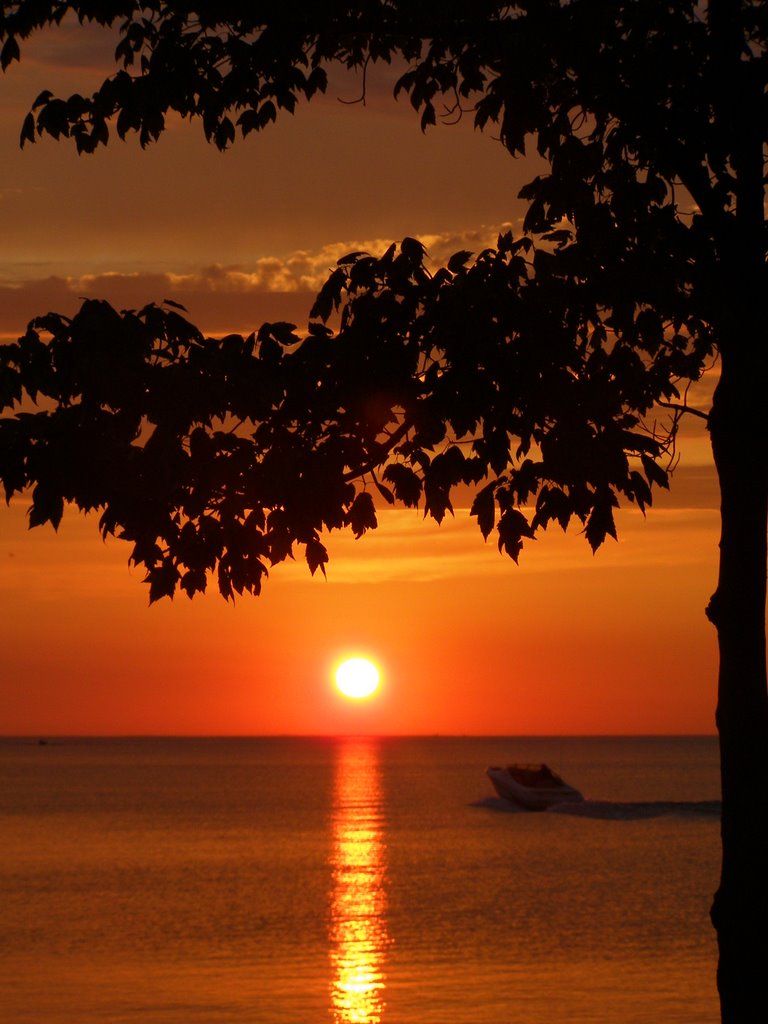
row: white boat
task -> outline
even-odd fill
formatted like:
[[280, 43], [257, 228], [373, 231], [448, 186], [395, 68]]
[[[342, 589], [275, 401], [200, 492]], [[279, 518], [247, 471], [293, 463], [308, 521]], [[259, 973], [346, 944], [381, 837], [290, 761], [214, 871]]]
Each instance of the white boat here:
[[570, 803], [583, 801], [584, 797], [578, 790], [568, 784], [545, 764], [510, 764], [504, 767], [492, 766], [487, 768], [486, 773], [499, 796], [530, 810], [544, 810], [556, 804], [566, 802]]

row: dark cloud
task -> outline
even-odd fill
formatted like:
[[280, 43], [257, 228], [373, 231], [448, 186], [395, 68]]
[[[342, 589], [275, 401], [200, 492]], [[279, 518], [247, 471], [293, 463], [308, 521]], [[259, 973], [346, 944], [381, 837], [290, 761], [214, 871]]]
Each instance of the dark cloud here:
[[[33, 277], [34, 267], [28, 277], [0, 284], [0, 337], [18, 337], [32, 317], [52, 311], [73, 315], [82, 298], [103, 298], [119, 308], [139, 308], [149, 302], [170, 299], [186, 306], [192, 319], [206, 332], [250, 331], [265, 320], [289, 320], [303, 326], [315, 295], [342, 255], [355, 250], [383, 253], [392, 240], [359, 238], [334, 242], [314, 251], [298, 250], [282, 258], [272, 256], [259, 258], [247, 264], [224, 265], [213, 264], [191, 271], [176, 272], [138, 271], [129, 273], [113, 272], [75, 276], [50, 275], [43, 278]], [[434, 265], [444, 264], [453, 252], [466, 248], [476, 252], [493, 243], [500, 229], [496, 226], [457, 232], [421, 236]]]
[[72, 316], [84, 298], [98, 298], [107, 300], [119, 309], [136, 309], [150, 302], [161, 302], [168, 298], [185, 306], [191, 319], [207, 333], [249, 332], [268, 320], [285, 320], [304, 325], [315, 294], [308, 291], [279, 292], [206, 287], [204, 278], [188, 277], [180, 281], [172, 281], [169, 275], [153, 274], [105, 275], [87, 280], [72, 281], [54, 277], [12, 287], [0, 286], [0, 339], [16, 338], [25, 330], [27, 323], [34, 317], [52, 311]]

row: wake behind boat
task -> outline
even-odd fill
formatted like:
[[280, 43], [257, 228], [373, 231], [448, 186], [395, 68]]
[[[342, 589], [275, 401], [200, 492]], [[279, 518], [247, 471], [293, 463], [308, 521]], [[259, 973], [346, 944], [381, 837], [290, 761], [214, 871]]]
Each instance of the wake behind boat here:
[[492, 766], [487, 768], [486, 773], [499, 796], [530, 810], [544, 810], [556, 804], [581, 802], [585, 799], [578, 790], [568, 784], [545, 764], [510, 764], [504, 767]]

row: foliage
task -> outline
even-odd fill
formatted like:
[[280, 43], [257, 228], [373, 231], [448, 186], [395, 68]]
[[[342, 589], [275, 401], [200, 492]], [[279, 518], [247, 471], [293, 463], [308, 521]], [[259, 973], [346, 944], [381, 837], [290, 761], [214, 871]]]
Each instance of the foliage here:
[[[500, 548], [517, 560], [523, 541], [554, 520], [564, 528], [575, 517], [593, 549], [615, 533], [613, 510], [621, 498], [648, 506], [652, 484], [666, 486], [667, 438], [644, 430], [644, 418], [655, 402], [679, 398], [677, 383], [698, 378], [712, 349], [720, 295], [718, 271], [735, 211], [734, 103], [718, 77], [723, 54], [697, 4], [537, 0], [514, 5], [379, 2], [263, 5], [131, 3], [21, 3], [4, 5], [0, 26], [3, 67], [20, 55], [19, 39], [74, 10], [80, 19], [119, 25], [118, 69], [92, 97], [40, 95], [22, 130], [22, 143], [42, 134], [72, 138], [83, 153], [107, 142], [112, 122], [120, 138], [135, 131], [144, 146], [161, 134], [169, 111], [200, 118], [207, 138], [223, 149], [326, 87], [328, 63], [365, 70], [378, 60], [406, 59], [395, 92], [405, 91], [425, 127], [436, 121], [441, 99], [453, 115], [471, 107], [478, 127], [493, 125], [511, 154], [522, 153], [532, 137], [551, 168], [521, 193], [530, 202], [522, 236], [505, 235], [483, 254], [460, 253], [431, 276], [420, 243], [408, 238], [379, 258], [358, 252], [343, 259], [318, 297], [304, 341], [289, 324], [265, 324], [254, 338], [205, 339], [174, 310], [151, 307], [121, 314], [90, 301], [72, 321], [54, 315], [33, 322], [25, 338], [3, 351], [6, 404], [37, 392], [48, 402], [41, 413], [2, 421], [5, 495], [34, 484], [31, 524], [60, 521], [64, 502], [102, 510], [101, 529], [133, 542], [133, 559], [146, 567], [152, 597], [203, 590], [213, 569], [222, 593], [258, 592], [268, 567], [303, 545], [312, 572], [327, 561], [319, 531], [349, 525], [358, 535], [376, 524], [370, 488], [442, 520], [457, 485], [475, 488], [472, 510], [485, 537], [495, 528]], [[762, 44], [766, 19], [761, 5], [742, 5], [739, 31], [753, 49]], [[338, 332], [323, 326], [338, 310]]]
[[[421, 244], [409, 238], [377, 259], [359, 252], [342, 259], [318, 297], [307, 337], [301, 341], [290, 324], [264, 324], [256, 335], [205, 338], [174, 309], [152, 306], [119, 314], [104, 302], [88, 301], [73, 319], [51, 314], [33, 321], [25, 337], [1, 350], [6, 403], [19, 402], [24, 389], [43, 409], [0, 420], [0, 470], [7, 498], [33, 484], [30, 525], [60, 522], [66, 501], [85, 511], [101, 509], [100, 530], [132, 542], [132, 560], [146, 568], [151, 601], [182, 588], [189, 596], [203, 589], [215, 569], [221, 594], [259, 592], [266, 570], [302, 545], [312, 573], [328, 561], [320, 531], [349, 526], [358, 536], [377, 524], [370, 486], [391, 503], [424, 504], [424, 512], [442, 521], [457, 485], [481, 485], [471, 508], [485, 537], [496, 527], [499, 547], [517, 560], [523, 540], [555, 521], [564, 529], [575, 516], [594, 549], [614, 530], [613, 510], [621, 496], [644, 508], [651, 500], [651, 484], [667, 485], [663, 441], [644, 430], [642, 418], [657, 399], [676, 396], [674, 378], [695, 372], [707, 337], [698, 324], [668, 332], [649, 328], [647, 311], [622, 324], [603, 312], [592, 289], [580, 283], [564, 253], [558, 255], [508, 234], [491, 250], [430, 275]], [[341, 324], [335, 333], [322, 323], [339, 309]]]

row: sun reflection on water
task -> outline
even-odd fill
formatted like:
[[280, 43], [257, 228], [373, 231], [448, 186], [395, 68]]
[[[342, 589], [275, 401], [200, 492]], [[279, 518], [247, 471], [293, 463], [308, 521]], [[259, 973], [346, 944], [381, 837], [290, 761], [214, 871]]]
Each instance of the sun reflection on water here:
[[330, 905], [329, 937], [332, 969], [331, 998], [334, 1024], [380, 1024], [384, 1015], [385, 953], [390, 940], [387, 932], [385, 880], [386, 870], [382, 796], [377, 744], [375, 740], [354, 739], [341, 742], [337, 750], [333, 805], [333, 847], [331, 857], [333, 884]]

